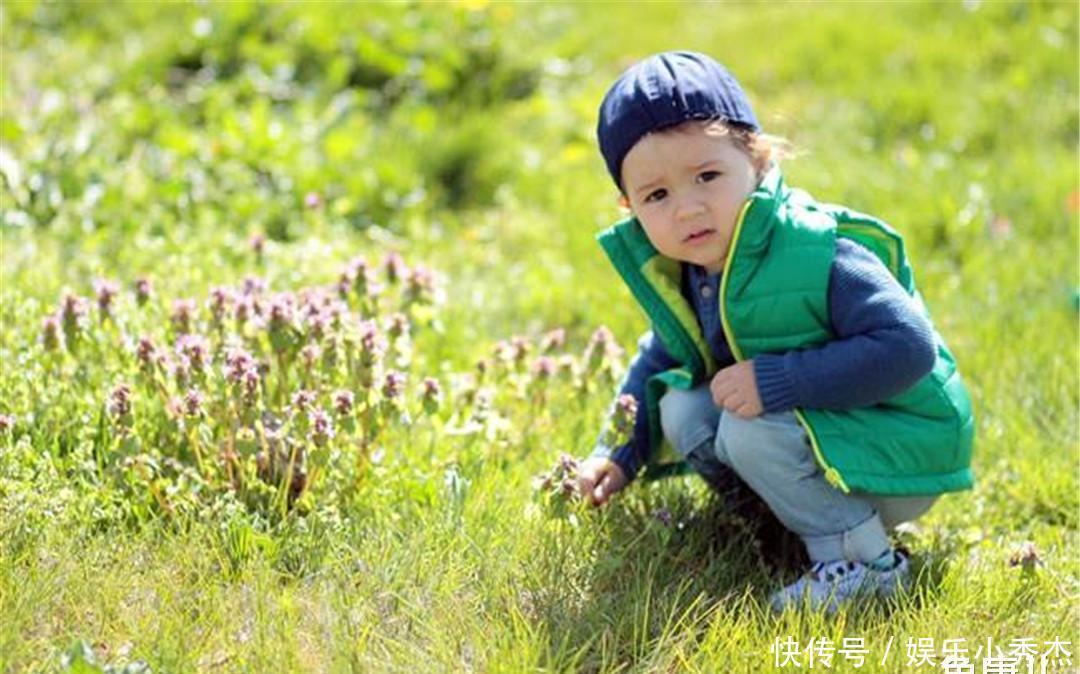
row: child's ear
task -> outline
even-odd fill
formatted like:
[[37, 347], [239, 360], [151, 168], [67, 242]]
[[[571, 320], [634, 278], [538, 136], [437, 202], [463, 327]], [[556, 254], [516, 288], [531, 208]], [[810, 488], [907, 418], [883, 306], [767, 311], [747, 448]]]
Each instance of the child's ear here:
[[624, 193], [620, 192], [617, 201], [619, 207], [627, 211], [631, 211], [632, 210], [628, 199]]
[[771, 167], [772, 163], [771, 151], [770, 153], [760, 154], [755, 154], [752, 158], [752, 164], [754, 165], [759, 181], [768, 171]]

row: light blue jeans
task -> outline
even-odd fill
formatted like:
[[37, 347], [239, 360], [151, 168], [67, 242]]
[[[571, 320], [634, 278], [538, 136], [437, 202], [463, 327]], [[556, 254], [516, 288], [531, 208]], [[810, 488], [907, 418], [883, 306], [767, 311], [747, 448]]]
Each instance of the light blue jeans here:
[[816, 460], [807, 435], [792, 412], [762, 415], [748, 420], [724, 412], [714, 405], [707, 383], [688, 391], [670, 389], [661, 400], [660, 413], [664, 436], [688, 462], [712, 484], [726, 471], [732, 470], [765, 501], [780, 522], [802, 538], [811, 561], [853, 560], [867, 562], [877, 558], [891, 548], [886, 531], [903, 522], [914, 520], [930, 508], [938, 497], [884, 497], [861, 493], [846, 494], [829, 484]]

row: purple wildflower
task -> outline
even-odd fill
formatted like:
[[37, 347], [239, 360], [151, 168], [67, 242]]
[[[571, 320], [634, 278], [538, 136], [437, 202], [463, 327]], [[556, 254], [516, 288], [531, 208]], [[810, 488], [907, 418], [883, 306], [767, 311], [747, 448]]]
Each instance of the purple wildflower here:
[[291, 398], [291, 406], [294, 411], [309, 411], [314, 405], [316, 401], [316, 396], [315, 392], [306, 389], [302, 389], [295, 392]]
[[481, 358], [476, 362], [475, 366], [477, 373], [477, 379], [480, 381], [484, 381], [487, 375], [493, 366], [492, 360], [485, 358]]
[[361, 361], [364, 366], [369, 367], [375, 364], [385, 352], [386, 348], [386, 343], [384, 338], [378, 334], [377, 327], [373, 320], [362, 321], [359, 325], [359, 337]]
[[178, 299], [173, 301], [170, 319], [175, 331], [179, 334], [186, 334], [192, 332], [192, 325], [197, 309], [196, 302], [191, 299]]
[[346, 272], [352, 291], [360, 302], [362, 310], [376, 300], [381, 293], [381, 288], [375, 279], [367, 261], [363, 257], [359, 257], [350, 262]]
[[252, 297], [246, 294], [235, 298], [233, 315], [238, 324], [242, 325], [250, 320], [256, 314], [255, 307], [256, 300]]
[[320, 340], [324, 338], [328, 332], [332, 320], [330, 314], [317, 311], [315, 313], [308, 315], [307, 320], [308, 335], [313, 339]]
[[388, 317], [386, 324], [386, 330], [388, 335], [395, 340], [403, 336], [408, 336], [410, 329], [410, 323], [409, 319], [405, 314], [399, 313], [395, 313]]
[[358, 276], [367, 276], [369, 269], [369, 264], [366, 258], [359, 256], [349, 261], [346, 268], [347, 273], [354, 278]]
[[119, 291], [118, 285], [111, 281], [104, 279], [97, 279], [93, 282], [98, 306], [103, 318], [111, 315], [112, 305], [115, 298]]
[[185, 415], [184, 410], [184, 401], [182, 397], [178, 396], [171, 396], [165, 404], [165, 408], [168, 415], [172, 418], [177, 418]]
[[360, 285], [358, 292], [366, 292], [366, 286], [372, 280], [372, 273], [368, 261], [363, 257], [356, 257], [348, 263], [345, 273], [350, 279], [354, 285]]
[[426, 267], [422, 266], [417, 266], [409, 273], [405, 296], [408, 303], [421, 303], [430, 304], [436, 302], [439, 296], [439, 289], [434, 272]]
[[249, 276], [244, 279], [242, 286], [242, 293], [247, 296], [258, 296], [265, 292], [267, 285], [266, 281], [260, 277], [253, 276]]
[[511, 356], [516, 366], [519, 367], [523, 366], [527, 357], [532, 350], [532, 346], [526, 338], [519, 336], [515, 336], [511, 338], [510, 346], [511, 350]]
[[308, 373], [315, 369], [321, 355], [321, 351], [318, 345], [314, 343], [307, 343], [301, 350], [299, 354], [301, 362]]
[[318, 192], [310, 191], [304, 196], [304, 204], [307, 209], [315, 209], [322, 205], [322, 197]]
[[54, 351], [63, 347], [63, 334], [61, 330], [60, 318], [54, 314], [45, 317], [42, 322], [41, 341], [45, 349], [49, 351]]
[[146, 370], [151, 370], [156, 363], [157, 353], [156, 347], [150, 337], [144, 335], [140, 337], [136, 349], [136, 358], [141, 369]]
[[271, 299], [269, 307], [269, 324], [271, 330], [284, 328], [293, 321], [295, 310], [295, 297], [290, 293], [280, 293]]
[[190, 417], [198, 417], [202, 415], [204, 398], [202, 393], [197, 389], [190, 389], [185, 394], [183, 400], [183, 410], [186, 415]]
[[423, 396], [426, 398], [440, 399], [442, 395], [441, 388], [439, 381], [432, 377], [425, 377], [422, 382], [422, 388]]
[[441, 386], [437, 380], [431, 377], [427, 377], [422, 380], [421, 397], [421, 403], [423, 411], [428, 414], [432, 414], [438, 411], [439, 407], [441, 406], [442, 396]]
[[610, 364], [611, 359], [615, 358], [622, 352], [613, 335], [608, 328], [601, 326], [594, 331], [586, 349], [584, 358], [588, 371], [592, 372], [604, 365]]
[[138, 306], [142, 307], [148, 302], [152, 295], [152, 283], [150, 279], [146, 277], [141, 277], [135, 281], [134, 288], [135, 295]]
[[170, 365], [173, 376], [179, 388], [185, 388], [190, 382], [192, 369], [190, 361], [186, 355], [181, 354], [177, 354], [175, 358], [171, 361]]
[[309, 421], [311, 425], [310, 439], [317, 447], [323, 447], [334, 437], [335, 433], [332, 420], [323, 409], [315, 409], [309, 412]]
[[331, 296], [327, 294], [323, 288], [319, 287], [307, 287], [300, 290], [298, 294], [300, 312], [302, 316], [309, 317], [323, 313], [324, 308], [330, 305], [333, 300]]
[[110, 417], [121, 419], [130, 415], [132, 407], [131, 400], [131, 389], [127, 384], [119, 383], [110, 393], [106, 406], [106, 410]]
[[617, 396], [609, 414], [608, 426], [605, 430], [606, 442], [611, 446], [620, 446], [629, 441], [633, 435], [638, 409], [638, 401], [633, 395], [627, 394]]
[[622, 394], [616, 398], [614, 409], [613, 422], [616, 432], [625, 437], [632, 434], [638, 410], [638, 401], [633, 395], [627, 394]]
[[545, 491], [550, 490], [554, 483], [552, 475], [546, 472], [544, 472], [537, 475], [532, 478], [532, 487], [534, 491]]
[[341, 330], [344, 325], [344, 321], [349, 315], [349, 309], [347, 304], [339, 300], [330, 303], [326, 309], [324, 316], [328, 319], [330, 327], [334, 330]]
[[1020, 545], [1015, 547], [1010, 557], [1008, 564], [1011, 567], [1021, 566], [1025, 571], [1032, 571], [1038, 566], [1043, 564], [1039, 551], [1033, 542], [1029, 541], [1024, 541]]
[[260, 375], [257, 369], [253, 368], [244, 371], [242, 375], [243, 397], [244, 403], [250, 406], [254, 405], [257, 399], [259, 386], [261, 380]]
[[637, 412], [638, 406], [637, 400], [633, 395], [627, 394], [621, 394], [616, 400], [615, 410], [626, 419], [631, 419], [635, 417]]
[[234, 347], [226, 354], [225, 363], [225, 376], [230, 382], [237, 383], [242, 383], [246, 371], [256, 371], [256, 363], [254, 358], [249, 352], [242, 348]]
[[558, 328], [543, 335], [540, 341], [540, 351], [543, 353], [550, 353], [562, 348], [565, 346], [566, 336], [566, 332], [564, 328]]
[[565, 453], [561, 453], [558, 460], [550, 470], [534, 476], [532, 483], [534, 490], [540, 492], [549, 492], [551, 497], [559, 497], [559, 501], [564, 502], [578, 496], [577, 483], [577, 473], [579, 465], [577, 459]]
[[335, 372], [342, 359], [342, 355], [345, 349], [342, 338], [335, 334], [331, 334], [321, 345], [321, 349], [322, 361], [320, 366], [323, 371], [330, 373]]
[[224, 372], [227, 382], [240, 389], [244, 404], [249, 406], [254, 405], [257, 399], [259, 386], [261, 381], [260, 365], [248, 351], [239, 347], [235, 347], [226, 352]]
[[262, 233], [254, 233], [249, 240], [249, 246], [255, 256], [261, 258], [265, 250], [266, 238]]
[[226, 315], [229, 306], [232, 302], [232, 291], [228, 288], [218, 286], [211, 289], [207, 305], [212, 317], [215, 326], [220, 327]]
[[669, 509], [661, 508], [652, 513], [652, 516], [664, 526], [667, 527], [671, 527], [673, 523], [673, 517]]
[[556, 374], [558, 366], [554, 358], [547, 356], [541, 356], [534, 361], [532, 367], [532, 371], [537, 380], [550, 380]]
[[340, 274], [336, 287], [339, 297], [346, 299], [351, 291], [354, 279], [347, 269]]
[[394, 401], [399, 400], [403, 392], [405, 384], [405, 375], [397, 371], [391, 371], [385, 374], [382, 390], [383, 396], [388, 400]]
[[354, 406], [354, 395], [351, 391], [342, 389], [334, 392], [332, 397], [334, 409], [337, 414], [344, 416], [351, 414]]
[[86, 327], [87, 308], [85, 299], [67, 292], [63, 299], [59, 314], [66, 342], [69, 347], [74, 346], [81, 336]]
[[392, 252], [386, 255], [383, 261], [386, 278], [389, 284], [394, 285], [404, 280], [409, 273], [409, 270], [400, 254]]
[[280, 353], [288, 351], [294, 346], [295, 338], [294, 330], [295, 326], [295, 297], [290, 293], [283, 293], [275, 296], [271, 301], [269, 310], [268, 329], [271, 344], [275, 352]]
[[200, 373], [204, 370], [209, 361], [209, 353], [210, 347], [209, 342], [204, 336], [195, 334], [183, 334], [177, 339], [176, 348], [177, 353], [185, 357], [193, 371]]

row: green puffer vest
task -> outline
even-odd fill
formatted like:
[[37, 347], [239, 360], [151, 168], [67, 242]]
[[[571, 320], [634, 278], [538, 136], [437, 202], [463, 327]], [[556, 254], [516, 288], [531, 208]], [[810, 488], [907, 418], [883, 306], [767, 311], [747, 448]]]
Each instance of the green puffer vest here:
[[[829, 278], [838, 236], [850, 238], [875, 253], [925, 312], [899, 234], [879, 220], [839, 206], [815, 203], [806, 193], [786, 188], [779, 169], [772, 169], [748, 199], [737, 222], [722, 277], [718, 300], [726, 340], [738, 362], [758, 355], [818, 347], [832, 339], [827, 299]], [[884, 495], [929, 495], [971, 488], [974, 480], [970, 468], [974, 425], [971, 404], [953, 357], [936, 331], [937, 357], [933, 370], [905, 392], [874, 406], [841, 411], [803, 408], [795, 410], [829, 483], [846, 492], [853, 490]], [[645, 474], [653, 478], [688, 469], [663, 440], [659, 420], [659, 399], [669, 387], [688, 389], [709, 380], [718, 369], [688, 301], [681, 293], [681, 263], [658, 254], [635, 217], [620, 221], [597, 236], [599, 242], [650, 319], [656, 336], [681, 366], [652, 376], [646, 386], [651, 449]]]

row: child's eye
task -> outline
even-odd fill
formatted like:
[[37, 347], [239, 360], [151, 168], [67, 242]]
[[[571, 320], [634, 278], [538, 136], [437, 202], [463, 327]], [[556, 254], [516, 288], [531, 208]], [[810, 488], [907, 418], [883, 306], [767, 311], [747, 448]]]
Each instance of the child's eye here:
[[658, 201], [664, 198], [667, 194], [666, 189], [657, 189], [647, 195], [644, 200], [646, 203]]
[[709, 170], [711, 171], [705, 171], [699, 174], [699, 180], [703, 182], [709, 182], [723, 175], [718, 171]]

